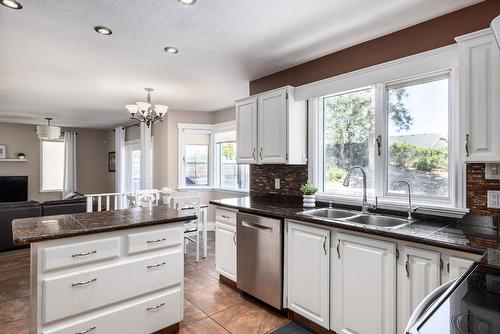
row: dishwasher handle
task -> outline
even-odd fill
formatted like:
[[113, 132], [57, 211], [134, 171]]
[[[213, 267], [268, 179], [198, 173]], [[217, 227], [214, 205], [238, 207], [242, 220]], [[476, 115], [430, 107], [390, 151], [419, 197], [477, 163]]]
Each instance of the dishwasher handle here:
[[255, 223], [251, 222], [242, 221], [241, 224], [242, 226], [259, 230], [272, 232], [272, 227], [270, 227]]

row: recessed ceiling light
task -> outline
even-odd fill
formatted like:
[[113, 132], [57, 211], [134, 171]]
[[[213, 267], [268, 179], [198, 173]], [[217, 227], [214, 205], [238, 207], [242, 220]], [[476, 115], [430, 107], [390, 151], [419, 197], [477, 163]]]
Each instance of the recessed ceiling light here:
[[198, 1], [196, 0], [177, 0], [181, 3], [185, 5], [193, 5]]
[[18, 10], [23, 8], [23, 7], [18, 1], [14, 0], [0, 0], [0, 3], [5, 6], [12, 9], [16, 9]]
[[168, 46], [170, 47], [165, 47], [164, 50], [165, 52], [173, 54], [177, 54], [179, 51], [176, 47]]
[[95, 26], [94, 29], [97, 33], [104, 35], [110, 35], [112, 34], [112, 30], [110, 28], [103, 26]]

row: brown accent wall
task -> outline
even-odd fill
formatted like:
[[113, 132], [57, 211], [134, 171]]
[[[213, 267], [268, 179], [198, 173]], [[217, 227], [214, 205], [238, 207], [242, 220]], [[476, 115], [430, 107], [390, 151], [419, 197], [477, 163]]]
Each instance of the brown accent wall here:
[[455, 43], [454, 37], [489, 27], [491, 20], [500, 14], [500, 0], [485, 0], [485, 1], [404, 29], [339, 51], [261, 78], [250, 82], [250, 91], [251, 95], [287, 85], [298, 86], [386, 62], [448, 45]]
[[[299, 190], [299, 186], [308, 181], [308, 171], [307, 166], [279, 165], [250, 165], [250, 191], [251, 195], [260, 195], [275, 194], [291, 196], [300, 196], [302, 195]], [[280, 189], [276, 190], [274, 187], [274, 178], [278, 178], [281, 180], [280, 185]]]
[[485, 180], [485, 164], [474, 164], [467, 164], [467, 207], [471, 209], [471, 213], [488, 216], [493, 216], [500, 217], [500, 209], [487, 209], [487, 190], [500, 190], [500, 180]]

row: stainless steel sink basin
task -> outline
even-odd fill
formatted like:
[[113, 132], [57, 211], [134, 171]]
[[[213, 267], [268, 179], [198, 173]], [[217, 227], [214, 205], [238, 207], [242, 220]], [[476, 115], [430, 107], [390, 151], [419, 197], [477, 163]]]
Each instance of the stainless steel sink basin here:
[[318, 208], [320, 209], [315, 209], [301, 212], [301, 214], [314, 217], [323, 218], [339, 219], [344, 218], [352, 217], [358, 214], [358, 212], [353, 212], [348, 210], [336, 209], [322, 208]]
[[408, 221], [406, 219], [393, 217], [389, 216], [375, 215], [357, 215], [344, 220], [357, 223], [369, 225], [386, 228], [393, 229], [401, 227], [407, 225]]

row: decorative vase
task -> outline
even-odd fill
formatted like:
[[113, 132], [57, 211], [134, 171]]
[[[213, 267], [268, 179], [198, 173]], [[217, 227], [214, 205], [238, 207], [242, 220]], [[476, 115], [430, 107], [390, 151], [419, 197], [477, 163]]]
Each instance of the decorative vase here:
[[163, 204], [166, 205], [170, 206], [171, 200], [171, 195], [164, 195], [162, 196]]
[[313, 195], [303, 195], [303, 207], [315, 207], [315, 194], [311, 194]]

